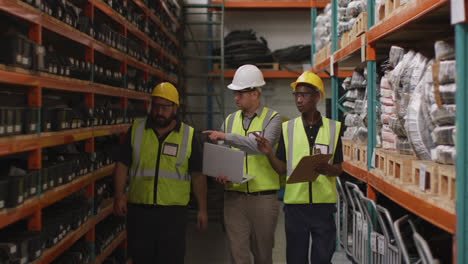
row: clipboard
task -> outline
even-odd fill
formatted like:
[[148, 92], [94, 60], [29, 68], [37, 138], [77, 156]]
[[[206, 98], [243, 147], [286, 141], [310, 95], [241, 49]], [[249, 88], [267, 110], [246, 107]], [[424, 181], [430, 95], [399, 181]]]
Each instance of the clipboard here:
[[332, 154], [317, 154], [310, 156], [305, 156], [300, 160], [295, 169], [294, 169], [287, 182], [289, 184], [294, 183], [307, 182], [311, 182], [315, 181], [320, 174], [316, 170], [320, 165], [324, 164], [328, 164], [331, 158], [332, 158]]

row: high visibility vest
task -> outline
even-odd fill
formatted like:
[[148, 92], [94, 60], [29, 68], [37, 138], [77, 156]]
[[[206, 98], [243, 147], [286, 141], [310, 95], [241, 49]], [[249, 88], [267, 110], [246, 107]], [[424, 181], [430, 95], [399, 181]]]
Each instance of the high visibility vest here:
[[[280, 186], [279, 177], [275, 170], [271, 166], [265, 154], [246, 154], [245, 152], [243, 174], [255, 176], [252, 180], [242, 184], [234, 184], [227, 187], [226, 190], [244, 192], [256, 192], [270, 190], [278, 190]], [[257, 132], [262, 133], [270, 121], [277, 112], [271, 109], [264, 107], [260, 116], [257, 116], [253, 118], [247, 131], [244, 130], [243, 125], [242, 111], [238, 111], [231, 114], [225, 119], [225, 132], [245, 136], [249, 136], [250, 133]], [[238, 149], [233, 147], [232, 147], [234, 149]]]
[[[191, 148], [194, 128], [182, 122], [179, 131], [172, 130], [163, 142], [159, 142], [158, 138], [152, 128], [145, 129], [147, 118], [144, 119], [136, 119], [132, 127], [131, 142], [133, 153], [133, 160], [129, 170], [129, 202], [140, 204], [175, 205], [180, 205], [184, 206], [188, 204], [190, 197], [191, 178], [188, 172], [188, 161], [192, 150]], [[156, 201], [154, 199], [154, 186], [156, 175], [156, 166], [158, 166]]]
[[[286, 184], [284, 198], [284, 204], [299, 204], [322, 203], [336, 203], [337, 196], [336, 189], [335, 177], [319, 175], [317, 179], [313, 182]], [[302, 117], [298, 117], [283, 124], [283, 137], [285, 145], [287, 164], [287, 180], [294, 169], [300, 161], [302, 157], [311, 155], [309, 142], [304, 127]], [[323, 124], [320, 128], [316, 137], [315, 146], [320, 145], [327, 148], [327, 153], [321, 154], [332, 154], [332, 161], [333, 161], [340, 130], [341, 124], [340, 122], [332, 120], [322, 117]]]

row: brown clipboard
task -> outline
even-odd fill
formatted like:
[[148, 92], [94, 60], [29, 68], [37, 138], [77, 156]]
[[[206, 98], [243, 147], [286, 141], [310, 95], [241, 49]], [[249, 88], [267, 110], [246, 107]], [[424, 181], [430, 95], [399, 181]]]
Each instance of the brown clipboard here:
[[332, 154], [318, 154], [316, 155], [308, 156], [304, 156], [299, 162], [288, 179], [287, 184], [305, 182], [311, 182], [315, 181], [320, 174], [315, 169], [324, 164], [328, 164], [331, 158], [332, 158]]

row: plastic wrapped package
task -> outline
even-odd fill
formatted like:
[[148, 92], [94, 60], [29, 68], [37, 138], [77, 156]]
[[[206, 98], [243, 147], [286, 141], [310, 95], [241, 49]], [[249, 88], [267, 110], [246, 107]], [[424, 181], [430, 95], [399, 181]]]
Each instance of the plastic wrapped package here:
[[428, 61], [429, 61], [425, 56], [420, 53], [417, 53], [414, 58], [411, 62], [409, 66], [409, 67], [413, 69], [410, 77], [408, 90], [405, 91], [411, 93], [413, 92], [416, 87], [423, 77], [426, 70], [428, 66]]
[[409, 155], [410, 155], [414, 154], [413, 149], [411, 143], [408, 138], [404, 137], [397, 137], [396, 142], [396, 148], [400, 154]]
[[387, 125], [383, 125], [382, 130], [382, 137], [383, 141], [389, 142], [393, 142], [392, 143], [396, 141], [397, 136]]
[[382, 89], [382, 88], [381, 86], [380, 93], [381, 97], [386, 98], [388, 98], [394, 100], [393, 97], [394, 97], [393, 95], [393, 91], [389, 89]]
[[345, 7], [338, 7], [337, 12], [338, 10], [338, 18], [346, 18], [347, 20], [346, 14], [347, 8]]
[[439, 145], [431, 150], [431, 157], [433, 161], [444, 164], [455, 164], [456, 158], [456, 150], [454, 146]]
[[325, 13], [331, 12], [331, 3], [329, 3], [325, 6], [324, 10], [324, 14]]
[[347, 139], [352, 140], [357, 130], [357, 127], [347, 127], [343, 135], [343, 138]]
[[392, 115], [389, 119], [389, 128], [397, 135], [401, 137], [406, 137], [407, 135], [406, 131], [403, 124], [403, 120], [399, 119], [396, 115]]
[[381, 90], [382, 89], [391, 89], [391, 88], [388, 77], [388, 73], [385, 73], [384, 76], [382, 76], [380, 83]]
[[439, 84], [438, 89], [437, 93], [435, 90], [435, 86], [431, 85], [432, 89], [429, 94], [429, 101], [431, 104], [435, 104], [440, 99], [441, 104], [455, 104], [456, 93], [457, 85], [456, 83], [452, 83], [450, 84], [440, 85]]
[[343, 103], [343, 107], [350, 111], [353, 110], [354, 110], [355, 106], [355, 102], [347, 101]]
[[351, 83], [351, 77], [347, 77], [343, 80], [342, 87], [346, 90], [350, 89]]
[[322, 25], [315, 27], [314, 32], [314, 34], [315, 38], [319, 38], [326, 35], [330, 33], [328, 28], [323, 25]]
[[435, 144], [440, 145], [454, 145], [453, 136], [455, 128], [455, 126], [438, 126], [440, 127], [436, 127], [432, 133], [432, 138]]
[[338, 0], [338, 6], [341, 7], [347, 7], [348, 5], [352, 0]]
[[424, 80], [419, 83], [411, 97], [410, 103], [408, 104], [407, 115], [405, 119], [405, 129], [408, 136], [413, 146], [413, 149], [419, 159], [424, 160], [431, 160], [430, 150], [434, 147], [434, 144], [431, 135], [431, 131], [433, 130], [429, 115], [427, 112], [427, 105], [423, 101], [425, 80]]
[[456, 142], [456, 128], [455, 128], [452, 134], [452, 140], [454, 143], [455, 146]]
[[344, 121], [345, 126], [349, 127], [356, 126], [355, 123], [355, 122], [357, 115], [355, 114], [347, 114], [345, 118], [345, 123]]
[[448, 125], [453, 125], [455, 124], [456, 114], [456, 106], [455, 104], [451, 105], [443, 105], [439, 108], [436, 104], [434, 104], [430, 106], [430, 117], [432, 121], [435, 125], [441, 126]]
[[382, 113], [387, 114], [395, 114], [395, 107], [393, 106], [382, 105], [381, 110], [382, 108]]
[[390, 72], [388, 77], [393, 90], [396, 92], [400, 91], [402, 92], [404, 91], [403, 86], [402, 80], [404, 79], [403, 76], [408, 74], [404, 72], [408, 71], [408, 66], [415, 55], [414, 51], [410, 50], [409, 52], [404, 55], [402, 60], [397, 64], [393, 71]]
[[352, 17], [356, 17], [362, 12], [366, 11], [366, 5], [361, 0], [357, 0], [349, 3], [347, 7], [346, 15]]
[[365, 78], [364, 77], [360, 72], [354, 71], [352, 76], [351, 83], [351, 88], [366, 88], [365, 82]]
[[453, 45], [450, 44], [444, 41], [436, 41], [434, 46], [435, 52], [435, 59], [438, 60], [443, 60], [454, 59], [455, 57], [455, 51]]
[[446, 61], [442, 61], [439, 63], [439, 67], [438, 78], [439, 84], [454, 83], [456, 79], [456, 61], [454, 60], [450, 60]]
[[367, 133], [368, 131], [366, 127], [358, 127], [355, 134], [354, 140], [356, 140], [360, 142], [361, 143], [367, 143]]
[[358, 90], [356, 89], [352, 89], [354, 90], [348, 90], [345, 95], [345, 98], [350, 101], [355, 101], [357, 99], [358, 95]]
[[383, 141], [382, 144], [382, 148], [388, 150], [395, 150], [396, 148], [396, 142], [391, 142]]
[[400, 61], [402, 60], [405, 53], [404, 49], [400, 47], [396, 46], [392, 46], [390, 50], [389, 57], [389, 63], [393, 68], [397, 66]]
[[389, 121], [390, 115], [386, 114], [382, 114], [381, 117], [382, 123], [388, 125], [389, 123]]
[[363, 100], [356, 100], [355, 103], [354, 111], [357, 113], [366, 113], [367, 111], [367, 101]]
[[380, 103], [385, 106], [393, 106], [394, 104], [394, 102], [392, 98], [385, 97], [381, 97], [380, 99]]

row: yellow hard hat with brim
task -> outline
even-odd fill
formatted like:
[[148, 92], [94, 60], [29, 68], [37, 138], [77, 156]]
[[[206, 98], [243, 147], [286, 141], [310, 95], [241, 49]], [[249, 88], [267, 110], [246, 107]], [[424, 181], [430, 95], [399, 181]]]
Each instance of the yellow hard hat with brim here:
[[314, 73], [310, 71], [305, 71], [299, 76], [295, 82], [291, 83], [291, 86], [295, 92], [297, 84], [304, 83], [309, 84], [317, 88], [321, 95], [321, 98], [325, 98], [325, 94], [322, 79]]
[[168, 100], [176, 104], [177, 105], [179, 105], [179, 95], [177, 90], [175, 86], [168, 82], [163, 82], [161, 83], [160, 83], [156, 86], [154, 88], [151, 95], [153, 97], [160, 97]]

